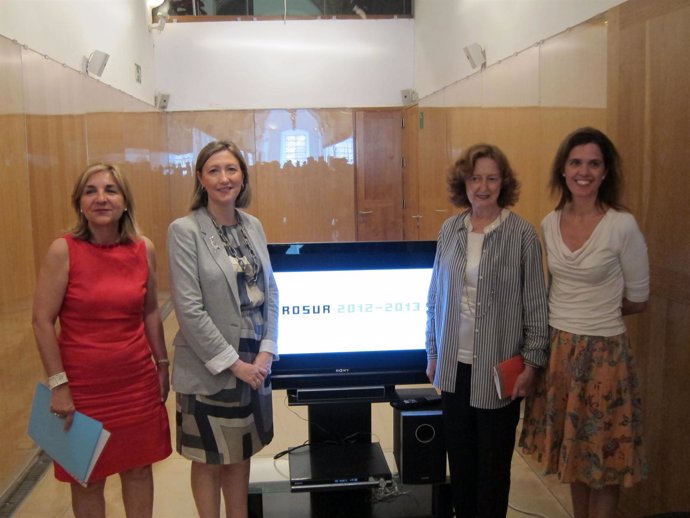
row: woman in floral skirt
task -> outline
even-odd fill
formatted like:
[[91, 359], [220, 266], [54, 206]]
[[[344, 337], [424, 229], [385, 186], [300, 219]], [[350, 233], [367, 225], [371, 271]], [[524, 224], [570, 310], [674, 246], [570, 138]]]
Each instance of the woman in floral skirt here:
[[622, 316], [644, 311], [649, 294], [649, 270], [646, 244], [633, 216], [619, 202], [621, 179], [618, 152], [605, 134], [593, 128], [581, 128], [568, 136], [558, 150], [552, 170], [551, 189], [561, 195], [558, 205], [542, 222], [549, 274], [549, 322], [551, 329], [551, 352], [549, 365], [534, 394], [526, 400], [524, 424], [520, 444], [527, 453], [536, 455], [547, 473], [556, 473], [561, 481], [570, 484], [575, 518], [610, 518], [614, 516], [621, 486], [630, 487], [646, 477], [647, 468], [642, 447], [642, 408], [632, 352]]

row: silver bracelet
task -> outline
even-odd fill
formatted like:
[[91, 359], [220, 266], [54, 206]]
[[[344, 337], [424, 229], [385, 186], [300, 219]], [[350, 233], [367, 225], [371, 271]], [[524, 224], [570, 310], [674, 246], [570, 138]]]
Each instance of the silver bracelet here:
[[63, 371], [49, 377], [47, 381], [48, 386], [50, 390], [52, 390], [59, 386], [64, 384], [68, 382], [67, 374]]

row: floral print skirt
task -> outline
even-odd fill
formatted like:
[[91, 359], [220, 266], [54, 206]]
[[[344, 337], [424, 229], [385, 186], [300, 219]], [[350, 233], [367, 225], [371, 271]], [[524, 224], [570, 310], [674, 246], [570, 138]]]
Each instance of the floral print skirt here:
[[525, 401], [523, 428], [519, 442], [525, 453], [535, 455], [547, 474], [556, 474], [563, 483], [582, 482], [595, 489], [612, 484], [629, 487], [647, 477], [647, 467], [642, 444], [642, 408], [632, 351], [626, 334], [609, 337], [579, 335], [552, 329], [549, 366], [538, 375], [535, 393]]

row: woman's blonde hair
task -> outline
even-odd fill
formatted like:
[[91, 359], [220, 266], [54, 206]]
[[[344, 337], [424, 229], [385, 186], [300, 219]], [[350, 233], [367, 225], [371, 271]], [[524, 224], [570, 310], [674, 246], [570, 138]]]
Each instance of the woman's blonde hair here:
[[134, 241], [139, 234], [134, 213], [134, 202], [128, 182], [116, 166], [105, 163], [95, 163], [87, 167], [76, 180], [71, 197], [72, 204], [77, 216], [77, 221], [70, 231], [74, 237], [85, 240], [90, 240], [91, 234], [88, 221], [82, 212], [80, 202], [87, 183], [94, 174], [105, 171], [109, 173], [123, 196], [125, 209], [118, 223], [118, 227], [121, 243], [128, 243]]
[[236, 208], [244, 208], [249, 206], [251, 199], [251, 190], [249, 182], [248, 167], [240, 149], [233, 142], [227, 141], [213, 141], [206, 145], [199, 153], [195, 167], [195, 183], [192, 197], [191, 210], [195, 210], [201, 207], [206, 207], [208, 203], [208, 196], [206, 191], [201, 184], [199, 177], [206, 162], [215, 154], [222, 151], [229, 151], [238, 161], [242, 172], [243, 180], [243, 186], [240, 193], [237, 198], [235, 204]]

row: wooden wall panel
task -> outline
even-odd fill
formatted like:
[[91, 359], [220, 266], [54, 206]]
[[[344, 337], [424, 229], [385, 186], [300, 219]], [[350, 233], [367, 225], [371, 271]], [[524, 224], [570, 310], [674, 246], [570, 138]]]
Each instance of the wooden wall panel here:
[[[353, 157], [324, 156], [324, 150], [333, 144], [346, 142], [354, 136], [353, 116], [350, 110], [325, 110], [282, 110], [258, 111], [255, 118], [257, 158], [256, 173], [259, 203], [258, 215], [264, 226], [270, 242], [340, 241], [355, 241], [355, 186]], [[303, 131], [309, 137], [309, 152], [299, 163], [285, 162], [281, 156], [281, 134], [291, 130]]]
[[332, 166], [326, 163], [308, 165], [284, 170], [272, 163], [263, 163], [258, 166], [257, 176], [261, 194], [261, 210], [259, 214], [270, 242], [355, 241], [354, 208], [354, 169], [352, 165], [336, 162]]
[[185, 112], [181, 113], [170, 113], [165, 116], [167, 139], [166, 145], [163, 149], [167, 150], [168, 155], [167, 174], [170, 178], [169, 196], [170, 212], [170, 221], [183, 216], [189, 211], [194, 182], [194, 164], [196, 157], [193, 152], [191, 129], [193, 122], [193, 114]]
[[690, 309], [690, 242], [687, 238], [690, 228], [687, 196], [690, 191], [690, 177], [686, 171], [690, 153], [688, 144], [690, 103], [686, 92], [690, 79], [690, 61], [687, 43], [690, 39], [690, 2], [674, 0], [630, 0], [609, 14], [609, 75], [615, 78], [609, 91], [609, 123], [622, 155], [626, 181], [625, 202], [637, 217], [649, 247], [652, 291], [649, 310], [637, 318], [629, 319], [630, 334], [639, 365], [646, 422], [646, 444], [650, 468], [649, 479], [633, 491], [624, 491], [620, 515], [628, 517], [664, 512], [690, 510], [690, 499], [686, 474], [690, 459], [686, 432], [690, 426], [690, 396], [685, 379], [690, 371], [690, 350], [688, 346]]
[[646, 223], [649, 244], [655, 266], [680, 273], [688, 273], [688, 260], [690, 256], [690, 239], [678, 239], [678, 236], [690, 236], [690, 218], [678, 216], [688, 214], [690, 179], [686, 165], [690, 163], [690, 103], [687, 90], [690, 80], [690, 2], [686, 2], [686, 9], [653, 18], [648, 24], [648, 64], [647, 118], [649, 130], [645, 136], [647, 157], [643, 162], [645, 166], [643, 177], [644, 194], [643, 201], [648, 200], [649, 211], [654, 211], [655, 217], [647, 217]]
[[418, 149], [417, 144], [419, 128], [418, 122], [419, 118], [419, 109], [416, 105], [405, 109], [403, 113], [404, 125], [402, 133], [402, 144], [403, 166], [402, 172], [403, 206], [403, 240], [420, 240], [420, 221], [421, 217], [419, 203], [419, 182]]
[[493, 142], [493, 138], [489, 130], [489, 126], [486, 122], [485, 115], [487, 109], [480, 107], [455, 107], [448, 110], [448, 144], [451, 154], [451, 162], [457, 160], [462, 153], [471, 145], [481, 142]]
[[[87, 147], [87, 155], [86, 164], [99, 162], [111, 163], [121, 168], [125, 162], [125, 127], [124, 114], [120, 112], [87, 112], [85, 116]], [[81, 172], [83, 166], [77, 173]]]
[[26, 435], [26, 422], [39, 360], [34, 353], [30, 320], [32, 296], [35, 284], [35, 257], [32, 236], [30, 181], [27, 163], [26, 124], [23, 94], [21, 48], [0, 37], [0, 158], [0, 181], [2, 185], [2, 203], [0, 207], [0, 233], [3, 237], [3, 243], [0, 247], [0, 334], [2, 341], [0, 348], [0, 364], [2, 368], [0, 379], [0, 412], [2, 426], [0, 432], [0, 495], [9, 489], [33, 457], [35, 449]]
[[0, 114], [0, 175], [3, 199], [0, 221], [0, 235], [11, 238], [11, 246], [2, 246], [0, 257], [0, 304], [25, 303], [27, 294], [31, 294], [35, 272], [32, 235], [33, 225], [30, 210], [30, 192], [29, 177], [26, 159], [26, 120], [23, 114]]
[[7, 310], [14, 303], [24, 304], [33, 287], [34, 265], [32, 230], [30, 184], [27, 163], [26, 126], [26, 118], [23, 112], [23, 98], [21, 84], [21, 56], [17, 49], [0, 39], [0, 61], [6, 65], [0, 77], [0, 90], [3, 94], [0, 98], [0, 176], [3, 202], [0, 206], [2, 213], [0, 220], [0, 235], [11, 237], [12, 246], [3, 246], [0, 255], [0, 305]]
[[50, 243], [73, 225], [76, 216], [70, 202], [74, 181], [86, 164], [85, 124], [83, 115], [29, 115], [27, 119], [27, 140], [29, 152], [29, 169], [31, 181], [31, 210], [34, 223], [34, 248], [37, 254], [36, 275]]
[[[166, 246], [167, 228], [171, 220], [170, 189], [170, 175], [166, 174], [167, 163], [164, 163], [155, 155], [165, 149], [166, 142], [165, 121], [163, 115], [155, 112], [145, 113], [125, 113], [122, 120], [124, 155], [123, 169], [131, 185], [136, 205], [136, 218], [141, 232], [153, 241], [157, 252], [159, 291], [167, 292], [169, 279]], [[158, 167], [153, 165], [158, 161]]]
[[419, 204], [421, 217], [419, 237], [423, 240], [435, 240], [443, 222], [457, 211], [449, 201], [446, 177], [452, 158], [449, 150], [447, 128], [447, 109], [425, 108], [419, 110], [418, 131], [418, 157], [417, 164], [419, 183]]

